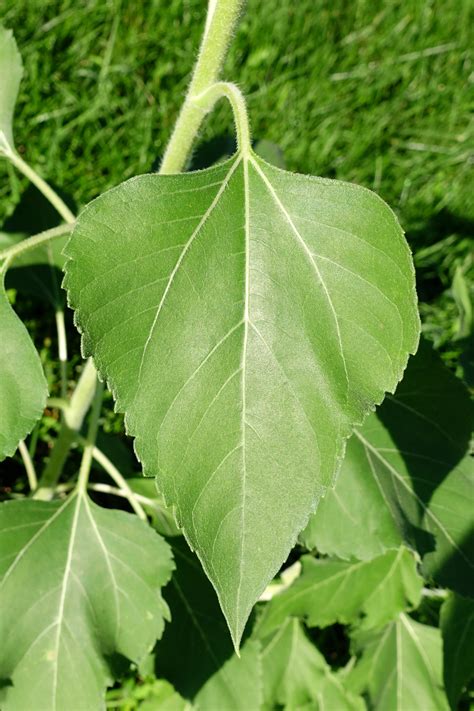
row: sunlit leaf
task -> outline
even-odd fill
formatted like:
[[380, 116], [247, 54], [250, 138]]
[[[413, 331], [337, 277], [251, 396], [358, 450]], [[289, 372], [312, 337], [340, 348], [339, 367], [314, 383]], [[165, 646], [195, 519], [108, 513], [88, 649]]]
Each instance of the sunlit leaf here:
[[271, 166], [254, 156], [237, 155], [231, 161], [200, 172], [174, 176], [150, 175], [134, 178], [98, 198], [84, 211], [67, 246], [66, 285], [78, 326], [83, 334], [83, 353], [90, 354], [114, 393], [118, 409], [126, 412], [126, 423], [146, 475], [155, 475], [167, 503], [175, 507], [178, 520], [216, 589], [236, 646], [254, 603], [284, 561], [326, 487], [333, 482], [351, 429], [400, 379], [409, 354], [417, 347], [418, 325], [411, 256], [393, 212], [372, 192], [352, 185], [287, 173]]
[[315, 559], [308, 555], [302, 558], [303, 569], [301, 575], [289, 588], [272, 598], [266, 608], [259, 625], [259, 634], [264, 635], [283, 624], [287, 616], [303, 617], [309, 626], [324, 627], [338, 622], [344, 624], [360, 623], [363, 628], [376, 627], [384, 624], [404, 609], [418, 607], [423, 582], [416, 570], [416, 564], [413, 553], [402, 547], [369, 561], [349, 562], [331, 559]]
[[265, 709], [283, 708], [287, 711], [324, 711], [330, 709], [341, 711], [365, 711], [365, 705], [361, 697], [346, 690], [337, 675], [332, 673], [323, 656], [307, 638], [299, 621], [295, 619], [287, 619], [276, 632], [265, 640], [262, 653], [264, 691], [265, 697]]
[[399, 618], [378, 632], [371, 632], [359, 635], [356, 640], [356, 650], [361, 656], [347, 680], [349, 687], [359, 693], [366, 693], [370, 700], [370, 708], [376, 711], [404, 711], [415, 709], [426, 711], [448, 711], [449, 708], [442, 680], [442, 650], [440, 630], [419, 623], [402, 613]]
[[0, 606], [4, 614], [0, 615], [0, 678], [9, 682], [2, 711], [25, 709], [47, 709], [51, 711], [88, 711], [102, 707], [105, 687], [113, 681], [113, 657], [118, 654], [138, 663], [162, 633], [168, 610], [159, 590], [168, 581], [173, 567], [169, 547], [155, 532], [136, 517], [122, 512], [103, 509], [95, 505], [83, 494], [76, 492], [63, 502], [18, 501], [0, 504], [1, 565], [0, 570]]

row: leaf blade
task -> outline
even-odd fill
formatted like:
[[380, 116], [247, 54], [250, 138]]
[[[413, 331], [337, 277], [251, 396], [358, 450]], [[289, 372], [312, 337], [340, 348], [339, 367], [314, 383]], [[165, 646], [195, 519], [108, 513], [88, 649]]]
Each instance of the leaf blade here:
[[[413, 288], [413, 270], [402, 234], [390, 210], [368, 191], [278, 171], [253, 156], [248, 160], [238, 155], [226, 163], [204, 171], [176, 176], [141, 176], [119, 186], [92, 203], [81, 216], [66, 249], [66, 286], [83, 338], [84, 355], [91, 355], [116, 397], [118, 408], [125, 411], [128, 431], [136, 437], [135, 447], [146, 474], [155, 475], [167, 503], [174, 505], [179, 523], [216, 589], [236, 646], [254, 602], [279, 568], [326, 486], [332, 481], [352, 426], [399, 380], [407, 358], [406, 347], [416, 348], [418, 328]], [[340, 324], [326, 284], [322, 284], [309, 249], [279, 195], [276, 203], [271, 182], [294, 181], [300, 203], [314, 203], [334, 221], [349, 189], [347, 213], [353, 216], [354, 227], [402, 255], [400, 308], [406, 312], [406, 328], [381, 331], [377, 336], [394, 364], [364, 378], [359, 353], [354, 350], [350, 326]], [[288, 471], [293, 471], [291, 508], [287, 509]], [[370, 227], [366, 207], [374, 206], [376, 227]], [[340, 241], [326, 240], [326, 249], [341, 250]], [[360, 301], [366, 295], [355, 286]]]
[[4, 503], [0, 508], [3, 553], [0, 586], [2, 608], [10, 611], [1, 621], [3, 643], [0, 658], [0, 677], [12, 680], [13, 685], [7, 688], [4, 709], [39, 707], [57, 709], [100, 707], [106, 684], [111, 682], [111, 668], [107, 657], [117, 652], [138, 662], [162, 631], [167, 610], [158, 590], [169, 578], [171, 567], [169, 548], [154, 532], [133, 516], [120, 512], [101, 509], [81, 494], [74, 494], [64, 502], [21, 501]]

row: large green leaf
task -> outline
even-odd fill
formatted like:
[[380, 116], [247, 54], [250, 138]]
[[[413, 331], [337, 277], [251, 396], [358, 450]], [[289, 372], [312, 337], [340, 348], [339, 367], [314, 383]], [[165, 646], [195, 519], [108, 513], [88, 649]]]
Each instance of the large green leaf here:
[[169, 578], [172, 568], [169, 546], [150, 528], [131, 514], [99, 508], [81, 493], [75, 493], [63, 502], [17, 501], [0, 505], [0, 609], [0, 679], [10, 680], [2, 710], [43, 709], [50, 711], [86, 711], [102, 708], [105, 688], [112, 680], [113, 655], [117, 653], [134, 661], [139, 661], [162, 633], [168, 609], [159, 591]]
[[0, 337], [1, 341], [0, 360], [0, 462], [7, 456], [12, 456], [16, 450], [20, 441], [29, 433], [41, 415], [45, 406], [48, 392], [46, 381], [39, 356], [25, 327], [13, 310], [8, 300], [4, 287], [5, 270], [0, 268]]
[[0, 23], [0, 153], [2, 145], [6, 144], [11, 147], [13, 146], [13, 137], [12, 126], [13, 114], [23, 71], [22, 62], [12, 31], [5, 28]]
[[307, 546], [338, 557], [368, 559], [389, 548], [397, 547], [404, 539], [424, 556], [423, 571], [443, 584], [465, 594], [474, 595], [474, 557], [472, 515], [472, 494], [474, 483], [473, 459], [467, 454], [473, 425], [473, 410], [468, 393], [460, 381], [451, 374], [427, 344], [422, 342], [416, 356], [412, 358], [394, 397], [388, 397], [380, 408], [350, 440], [341, 472], [334, 490], [329, 491], [302, 537]]
[[348, 678], [347, 683], [355, 692], [368, 694], [372, 711], [405, 711], [417, 709], [424, 711], [448, 711], [449, 707], [442, 683], [442, 650], [440, 630], [421, 624], [402, 613], [398, 618], [380, 631], [358, 635], [356, 642], [356, 649], [361, 656]]
[[443, 603], [440, 616], [440, 623], [443, 640], [443, 671], [446, 690], [453, 711], [457, 710], [457, 704], [463, 689], [474, 675], [474, 600], [463, 598], [452, 593], [449, 598]]
[[307, 638], [299, 621], [295, 619], [287, 619], [276, 632], [265, 640], [262, 656], [265, 709], [271, 710], [282, 707], [287, 711], [323, 711], [327, 710], [348, 711], [364, 711], [365, 705], [361, 697], [347, 691], [336, 674], [332, 673], [324, 658], [314, 645]]
[[82, 214], [66, 249], [66, 287], [83, 340], [83, 355], [92, 354], [96, 365], [114, 393], [147, 475], [157, 475], [160, 491], [175, 508], [180, 525], [216, 589], [236, 645], [254, 603], [280, 567], [326, 487], [332, 483], [353, 425], [394, 388], [419, 337], [411, 257], [398, 223], [389, 208], [370, 191], [351, 185], [288, 173], [270, 166], [252, 154], [197, 173], [173, 176], [149, 175], [134, 178], [96, 199]]
[[382, 626], [404, 609], [418, 607], [423, 581], [417, 573], [414, 555], [407, 549], [402, 547], [397, 551], [391, 551], [370, 561], [354, 562], [326, 559], [316, 559], [306, 555], [302, 559], [303, 570], [301, 576], [288, 588], [271, 599], [259, 623], [259, 634], [264, 635], [283, 624], [287, 616], [304, 617], [309, 626], [323, 627], [336, 623], [351, 624], [360, 623], [363, 628]]

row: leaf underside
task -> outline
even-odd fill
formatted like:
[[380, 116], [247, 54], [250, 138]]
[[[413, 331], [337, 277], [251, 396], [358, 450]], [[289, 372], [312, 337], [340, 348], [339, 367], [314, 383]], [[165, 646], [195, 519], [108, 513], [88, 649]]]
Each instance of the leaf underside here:
[[105, 686], [113, 681], [113, 658], [116, 653], [138, 663], [162, 632], [168, 610], [159, 590], [168, 581], [173, 567], [169, 547], [155, 532], [136, 517], [123, 512], [101, 509], [82, 494], [74, 494], [63, 502], [44, 502], [29, 500], [0, 504], [0, 607], [3, 612], [0, 616], [0, 681], [7, 682], [2, 711], [22, 709], [47, 709], [51, 711], [87, 710], [102, 708]]
[[416, 349], [419, 331], [411, 257], [398, 223], [389, 208], [372, 192], [347, 184], [287, 173], [270, 166], [252, 154], [201, 172], [172, 176], [148, 175], [135, 177], [98, 198], [84, 210], [66, 248], [66, 287], [83, 340], [83, 355], [93, 355], [97, 368], [114, 393], [117, 409], [125, 412], [128, 432], [136, 438], [135, 448], [147, 476], [155, 475], [160, 489], [214, 585], [236, 645], [239, 641], [251, 608], [288, 553], [326, 487], [332, 483], [352, 427], [399, 382], [409, 353]]

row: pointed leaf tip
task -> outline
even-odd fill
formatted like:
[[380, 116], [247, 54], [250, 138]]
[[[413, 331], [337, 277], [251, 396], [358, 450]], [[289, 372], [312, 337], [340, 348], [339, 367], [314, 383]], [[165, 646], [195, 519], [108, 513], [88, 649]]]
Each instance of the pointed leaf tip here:
[[237, 650], [253, 604], [284, 561], [326, 487], [333, 482], [351, 429], [396, 385], [418, 341], [419, 327], [411, 255], [392, 210], [370, 191], [347, 184], [289, 173], [268, 165], [256, 156], [236, 156], [221, 165], [199, 172], [179, 175], [143, 175], [121, 184], [91, 203], [79, 218], [68, 245], [65, 284], [83, 340], [84, 355], [91, 355], [115, 394], [118, 409], [125, 412], [127, 427], [147, 475], [155, 475], [167, 503], [175, 507], [177, 518], [217, 592]]

